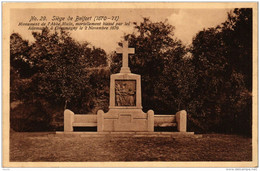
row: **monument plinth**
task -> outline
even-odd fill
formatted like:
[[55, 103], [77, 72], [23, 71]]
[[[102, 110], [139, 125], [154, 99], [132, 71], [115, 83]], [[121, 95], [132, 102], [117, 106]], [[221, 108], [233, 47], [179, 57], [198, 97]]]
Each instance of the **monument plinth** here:
[[118, 132], [123, 131], [134, 131], [138, 132], [139, 131], [143, 132], [150, 131], [152, 132], [154, 129], [154, 119], [153, 121], [154, 114], [151, 110], [145, 114], [142, 110], [141, 93], [141, 75], [131, 73], [130, 69], [128, 66], [128, 53], [134, 54], [134, 48], [128, 48], [128, 42], [125, 41], [122, 48], [117, 48], [117, 53], [122, 53], [123, 60], [121, 69], [119, 73], [110, 75], [110, 92], [109, 111], [105, 114], [102, 110], [98, 111], [98, 127], [98, 131], [102, 132], [103, 131], [110, 131], [108, 132], [114, 131]]

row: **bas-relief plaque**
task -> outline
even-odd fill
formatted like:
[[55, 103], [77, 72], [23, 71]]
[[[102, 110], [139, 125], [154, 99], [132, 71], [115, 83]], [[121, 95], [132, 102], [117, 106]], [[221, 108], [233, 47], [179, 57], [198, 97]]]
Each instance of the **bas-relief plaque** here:
[[134, 80], [115, 80], [115, 102], [116, 106], [136, 106], [136, 81]]

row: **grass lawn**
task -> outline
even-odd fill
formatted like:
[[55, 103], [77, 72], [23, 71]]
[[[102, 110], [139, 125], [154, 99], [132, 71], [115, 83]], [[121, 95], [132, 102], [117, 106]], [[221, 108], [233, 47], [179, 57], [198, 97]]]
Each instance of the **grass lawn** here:
[[126, 138], [118, 137], [98, 137], [94, 138], [86, 137], [48, 137], [46, 133], [22, 133], [12, 132], [10, 136], [10, 162], [27, 162], [31, 161], [38, 162], [51, 161], [55, 162], [64, 161], [70, 162], [95, 161], [252, 161], [252, 140], [253, 139], [235, 135], [211, 134], [206, 134], [201, 138], [176, 138], [150, 137], [143, 137], [137, 138], [130, 137]]

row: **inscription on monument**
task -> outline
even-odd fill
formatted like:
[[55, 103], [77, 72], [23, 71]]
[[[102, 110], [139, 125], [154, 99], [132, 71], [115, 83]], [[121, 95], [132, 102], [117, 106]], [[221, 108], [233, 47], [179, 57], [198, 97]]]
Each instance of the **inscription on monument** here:
[[136, 106], [136, 81], [134, 80], [115, 80], [115, 96], [116, 106]]

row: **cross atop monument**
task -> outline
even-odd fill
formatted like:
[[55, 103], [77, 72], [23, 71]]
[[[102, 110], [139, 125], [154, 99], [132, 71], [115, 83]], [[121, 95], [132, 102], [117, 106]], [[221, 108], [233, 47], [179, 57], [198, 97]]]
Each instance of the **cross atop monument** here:
[[128, 48], [128, 43], [127, 41], [123, 41], [123, 47], [117, 48], [116, 51], [118, 53], [122, 53], [123, 62], [122, 63], [122, 67], [120, 71], [120, 73], [129, 73], [131, 72], [129, 67], [128, 66], [128, 54], [133, 54], [135, 53], [135, 49], [133, 48]]

